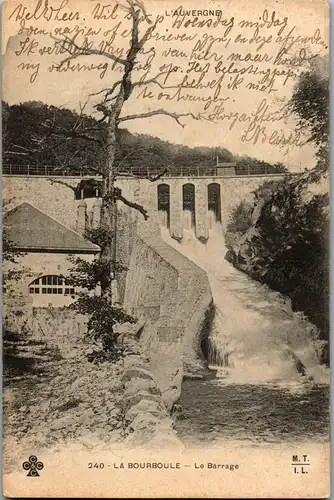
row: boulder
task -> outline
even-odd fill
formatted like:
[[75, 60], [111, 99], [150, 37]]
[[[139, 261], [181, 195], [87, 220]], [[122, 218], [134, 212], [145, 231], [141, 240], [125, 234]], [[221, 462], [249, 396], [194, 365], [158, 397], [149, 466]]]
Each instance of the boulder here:
[[79, 388], [82, 389], [82, 387], [86, 387], [90, 382], [90, 378], [86, 376], [87, 377], [82, 377], [78, 378], [72, 383], [70, 389], [72, 390], [70, 391], [75, 391], [79, 389]]
[[140, 402], [133, 406], [126, 412], [125, 417], [125, 421], [132, 422], [138, 414], [145, 413], [149, 413], [156, 417], [160, 418], [166, 417], [167, 413], [165, 408], [158, 402], [145, 399], [142, 399]]
[[158, 395], [162, 395], [160, 390], [152, 379], [137, 378], [133, 378], [126, 383], [124, 396], [126, 397], [135, 395], [140, 391], [144, 391], [151, 394]]
[[158, 432], [153, 435], [151, 439], [149, 444], [151, 449], [162, 450], [173, 449], [173, 451], [179, 450], [177, 451], [182, 452], [185, 448], [185, 446], [177, 436], [174, 430], [168, 430], [170, 431]]
[[305, 376], [307, 371], [305, 366], [297, 356], [291, 349], [286, 349], [287, 354], [293, 361], [297, 372], [302, 375]]
[[138, 341], [134, 335], [132, 334], [130, 335], [125, 333], [121, 333], [118, 338], [118, 343], [122, 345], [123, 346], [125, 355], [140, 355], [141, 353], [141, 349]]
[[124, 341], [132, 337], [136, 338], [138, 336], [138, 332], [142, 330], [145, 325], [145, 321], [141, 320], [142, 321], [138, 321], [135, 323], [124, 323], [115, 325], [115, 331], [119, 334], [119, 338], [122, 338]]
[[137, 366], [141, 367], [144, 365], [144, 361], [142, 357], [139, 355], [129, 355], [124, 358], [124, 370], [134, 367], [138, 367]]
[[126, 437], [126, 444], [130, 444], [134, 446], [143, 446], [155, 449], [177, 448], [181, 450], [185, 447], [178, 438], [175, 431], [173, 429], [171, 420], [167, 417], [161, 418], [145, 413], [137, 415], [129, 427], [129, 431], [133, 431]]
[[148, 370], [143, 367], [137, 366], [138, 367], [133, 367], [125, 369], [122, 378], [123, 382], [127, 382], [134, 378], [134, 379], [138, 379], [138, 378], [154, 380], [152, 375]]
[[122, 401], [122, 406], [126, 412], [130, 407], [131, 407], [137, 404], [142, 400], [146, 400], [153, 401], [160, 403], [161, 403], [161, 398], [159, 395], [155, 394], [148, 393], [145, 391], [138, 391], [138, 392], [132, 395], [124, 397]]
[[134, 419], [129, 426], [129, 429], [136, 432], [140, 431], [146, 434], [152, 435], [156, 430], [158, 426], [160, 430], [164, 429], [172, 429], [172, 422], [166, 415], [164, 418], [160, 418], [149, 413], [144, 412], [137, 415]]

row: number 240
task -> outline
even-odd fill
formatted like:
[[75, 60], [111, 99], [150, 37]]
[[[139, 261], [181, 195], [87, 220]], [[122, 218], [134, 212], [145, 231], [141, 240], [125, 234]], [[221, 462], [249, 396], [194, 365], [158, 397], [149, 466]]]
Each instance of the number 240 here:
[[88, 468], [94, 468], [103, 469], [104, 467], [104, 463], [94, 463], [90, 462], [89, 464], [88, 462]]

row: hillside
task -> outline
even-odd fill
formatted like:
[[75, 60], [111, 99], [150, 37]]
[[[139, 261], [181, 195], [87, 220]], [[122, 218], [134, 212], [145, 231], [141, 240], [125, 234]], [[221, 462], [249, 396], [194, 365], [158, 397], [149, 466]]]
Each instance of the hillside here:
[[[85, 140], [79, 137], [80, 131], [67, 138], [61, 131], [72, 129], [78, 119], [78, 115], [69, 109], [57, 108], [38, 102], [28, 102], [18, 105], [11, 106], [3, 102], [3, 141], [4, 165], [53, 165], [58, 166], [60, 170], [66, 168], [73, 171], [78, 169], [90, 171], [105, 162], [105, 153], [102, 147], [93, 140]], [[185, 173], [191, 169], [199, 166], [201, 170], [210, 173], [215, 165], [217, 156], [220, 162], [233, 162], [237, 164], [236, 173], [243, 173], [243, 166], [265, 165], [269, 172], [280, 172], [286, 170], [282, 164], [272, 165], [253, 158], [234, 155], [225, 148], [196, 147], [192, 148], [178, 144], [173, 144], [145, 134], [132, 134], [125, 129], [119, 129], [118, 147], [116, 153], [116, 163], [121, 164], [121, 171], [126, 172], [131, 169], [138, 173], [150, 167], [151, 171], [160, 171], [167, 167], [172, 172], [182, 167]], [[83, 122], [85, 126], [89, 126], [92, 131], [89, 135], [95, 139], [104, 133], [105, 127], [90, 116], [85, 116]], [[55, 124], [59, 133], [52, 135], [48, 134], [47, 127], [50, 123]]]

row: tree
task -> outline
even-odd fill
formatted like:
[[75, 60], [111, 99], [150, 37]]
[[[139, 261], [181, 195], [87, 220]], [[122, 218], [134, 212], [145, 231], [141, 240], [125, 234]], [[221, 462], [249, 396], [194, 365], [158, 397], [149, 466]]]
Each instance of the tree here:
[[[161, 73], [148, 80], [132, 81], [132, 75], [136, 62], [139, 53], [156, 27], [157, 23], [153, 24], [146, 12], [144, 5], [140, 0], [126, 0], [126, 10], [132, 22], [131, 33], [128, 50], [125, 59], [118, 57], [111, 53], [91, 48], [79, 47], [74, 41], [64, 36], [69, 56], [61, 61], [60, 66], [80, 56], [104, 56], [123, 68], [122, 78], [114, 83], [111, 87], [102, 89], [94, 94], [101, 95], [101, 101], [94, 107], [102, 116], [98, 121], [101, 126], [86, 126], [83, 120], [78, 119], [71, 130], [65, 130], [57, 125], [55, 120], [46, 124], [50, 133], [54, 135], [63, 135], [75, 138], [81, 138], [98, 143], [105, 152], [105, 162], [103, 166], [96, 168], [96, 173], [102, 176], [100, 190], [102, 199], [101, 222], [101, 231], [108, 231], [115, 235], [116, 227], [117, 199], [134, 208], [139, 209], [146, 218], [146, 211], [129, 202], [122, 195], [121, 190], [115, 187], [115, 181], [119, 173], [119, 169], [115, 161], [116, 155], [119, 125], [129, 120], [148, 118], [157, 115], [165, 115], [171, 117], [181, 126], [180, 118], [184, 116], [196, 117], [190, 113], [181, 114], [169, 112], [163, 109], [154, 110], [144, 113], [121, 116], [123, 107], [137, 86], [153, 83], [159, 84], [159, 77], [166, 73]], [[101, 247], [101, 261], [110, 263], [115, 267], [115, 251], [113, 243], [109, 241]], [[106, 278], [101, 285], [101, 295], [112, 303], [112, 294], [111, 279]], [[143, 22], [149, 25], [144, 34], [140, 37], [139, 28]], [[64, 45], [64, 40], [55, 40]], [[83, 105], [80, 112], [84, 111], [85, 105]], [[111, 269], [110, 277], [113, 274]], [[83, 117], [82, 113], [79, 118]]]
[[[3, 159], [5, 172], [19, 173], [21, 167], [26, 173], [28, 164], [30, 173], [45, 173], [45, 165], [49, 173], [65, 172], [92, 174], [97, 165], [105, 164], [105, 155], [99, 143], [92, 140], [88, 141], [79, 137], [67, 137], [63, 135], [53, 135], [46, 139], [43, 124], [52, 122], [56, 113], [58, 127], [71, 130], [78, 121], [84, 122], [85, 127], [103, 128], [107, 124], [99, 123], [94, 117], [80, 115], [74, 111], [63, 107], [58, 108], [39, 102], [32, 101], [10, 106], [3, 102]], [[173, 144], [145, 134], [133, 134], [121, 127], [117, 132], [115, 162], [122, 174], [134, 174], [139, 175], [144, 172], [157, 173], [161, 171], [162, 160], [171, 174], [189, 173], [191, 175], [199, 169], [202, 174], [213, 175], [216, 168], [216, 157], [221, 162], [236, 162], [236, 175], [263, 172], [262, 166], [269, 173], [279, 173], [288, 171], [282, 164], [271, 164], [246, 156], [240, 157], [223, 148], [203, 147], [190, 147], [179, 144]]]
[[[145, 208], [124, 197], [120, 189], [114, 185], [121, 170], [121, 163], [117, 162], [116, 156], [120, 124], [130, 120], [148, 118], [157, 115], [163, 115], [172, 118], [179, 126], [184, 126], [179, 119], [186, 116], [197, 117], [190, 113], [172, 113], [161, 108], [138, 114], [122, 115], [123, 106], [132, 94], [134, 89], [141, 85], [156, 84], [163, 88], [158, 79], [167, 72], [158, 73], [154, 78], [133, 81], [133, 72], [138, 55], [155, 29], [158, 21], [152, 23], [141, 0], [126, 0], [125, 9], [131, 24], [131, 30], [129, 38], [129, 47], [124, 58], [116, 57], [113, 53], [93, 48], [79, 47], [74, 40], [66, 36], [61, 39], [51, 38], [70, 54], [60, 62], [60, 67], [79, 57], [88, 56], [102, 56], [112, 61], [115, 66], [122, 68], [122, 77], [109, 87], [101, 89], [91, 96], [99, 97], [99, 102], [94, 106], [100, 117], [95, 123], [90, 123], [85, 113], [87, 101], [80, 105], [80, 112], [72, 122], [72, 127], [65, 127], [59, 118], [61, 114], [55, 109], [52, 117], [42, 122], [45, 134], [33, 139], [40, 151], [49, 146], [54, 137], [63, 137], [69, 140], [81, 139], [98, 145], [104, 156], [104, 162], [94, 166], [94, 173], [102, 180], [90, 179], [91, 187], [98, 188], [102, 199], [100, 227], [91, 231], [86, 235], [101, 248], [100, 257], [91, 264], [78, 260], [72, 274], [72, 282], [91, 292], [99, 288], [100, 294], [81, 292], [75, 304], [80, 311], [89, 315], [88, 329], [94, 340], [101, 342], [104, 350], [115, 355], [119, 354], [116, 338], [115, 327], [117, 323], [131, 322], [135, 320], [113, 302], [113, 281], [121, 268], [116, 260], [117, 203], [119, 201], [137, 210], [147, 219], [148, 215]], [[165, 169], [156, 176], [146, 178], [153, 182], [164, 174]], [[142, 25], [146, 26], [144, 33], [140, 33]], [[67, 183], [61, 180], [62, 185]]]
[[70, 169], [73, 173], [82, 171], [86, 171], [86, 167], [91, 166], [91, 171], [95, 164], [104, 160], [99, 144], [94, 141], [85, 141], [81, 138], [65, 137], [60, 135], [46, 133], [44, 124], [52, 122], [55, 118], [59, 127], [72, 129], [78, 120], [82, 121], [86, 127], [91, 126], [96, 126], [96, 120], [88, 116], [80, 117], [77, 113], [65, 108], [59, 108], [35, 101], [30, 101], [23, 104], [9, 106], [3, 102], [3, 116], [5, 114], [3, 125], [4, 134], [3, 139], [3, 161], [5, 166], [12, 165], [18, 174], [20, 167], [30, 166], [32, 172], [38, 173], [38, 167], [44, 171], [45, 166], [53, 165], [55, 172]]
[[232, 212], [228, 223], [227, 230], [228, 232], [244, 234], [252, 225], [252, 206], [248, 203], [242, 200], [238, 205]]
[[314, 143], [317, 149], [317, 155], [324, 168], [328, 168], [330, 131], [329, 122], [330, 118], [329, 95], [330, 84], [329, 77], [328, 58], [313, 59], [313, 61], [309, 70], [301, 75], [294, 88], [293, 94], [289, 103], [291, 110], [297, 118], [299, 128], [309, 132], [308, 142]]
[[10, 281], [17, 280], [21, 278], [23, 274], [28, 272], [28, 269], [24, 267], [20, 264], [20, 258], [25, 254], [18, 250], [11, 240], [8, 233], [8, 227], [6, 223], [6, 218], [5, 216], [12, 201], [12, 199], [7, 199], [3, 200], [2, 209], [3, 214], [2, 221], [3, 219], [2, 238], [2, 255], [3, 265], [2, 280], [3, 288], [6, 290], [7, 283]]

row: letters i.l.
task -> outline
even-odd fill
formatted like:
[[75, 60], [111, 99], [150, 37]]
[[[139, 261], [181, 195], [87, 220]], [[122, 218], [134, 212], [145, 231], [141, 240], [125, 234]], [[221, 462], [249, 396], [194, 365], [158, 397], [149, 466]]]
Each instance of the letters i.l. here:
[[297, 474], [301, 473], [302, 474], [306, 474], [308, 473], [306, 470], [305, 472], [303, 466], [300, 466], [300, 468], [298, 471], [296, 466], [295, 465], [294, 469], [294, 473]]
[[303, 459], [302, 461], [298, 456], [299, 455], [293, 455], [292, 458], [292, 464], [294, 467], [294, 474], [308, 474], [308, 470], [304, 470], [304, 465], [309, 465], [308, 455], [302, 455]]

